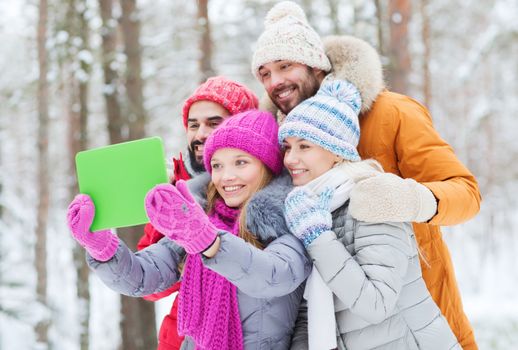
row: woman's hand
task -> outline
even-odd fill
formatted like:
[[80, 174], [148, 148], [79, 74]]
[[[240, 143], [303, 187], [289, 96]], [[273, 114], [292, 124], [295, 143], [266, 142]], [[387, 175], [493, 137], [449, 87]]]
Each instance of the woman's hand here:
[[146, 196], [145, 203], [146, 211], [152, 225], [170, 239], [185, 248], [186, 252], [190, 254], [195, 254], [203, 251], [207, 248], [212, 245], [216, 238], [218, 230], [210, 221], [208, 217], [204, 211], [195, 200], [189, 191], [184, 180], [180, 180], [176, 183], [176, 187], [170, 184], [160, 184], [151, 189]]
[[301, 240], [305, 247], [309, 246], [312, 242], [324, 232], [332, 229], [332, 217], [330, 211], [330, 200], [333, 194], [333, 190], [329, 189], [324, 190], [321, 194], [317, 196], [302, 186], [296, 188], [289, 193], [285, 201], [285, 218], [290, 231]]
[[84, 194], [78, 194], [68, 207], [67, 216], [67, 223], [73, 237], [79, 244], [85, 248], [94, 259], [101, 261], [106, 261], [112, 258], [117, 249], [119, 241], [117, 236], [109, 230], [104, 230], [93, 232], [89, 231], [95, 214], [95, 207], [90, 197]]

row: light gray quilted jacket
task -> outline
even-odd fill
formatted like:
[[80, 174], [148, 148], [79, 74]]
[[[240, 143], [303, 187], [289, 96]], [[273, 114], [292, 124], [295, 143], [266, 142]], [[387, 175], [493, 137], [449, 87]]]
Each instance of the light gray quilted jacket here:
[[[284, 200], [291, 187], [289, 177], [274, 180], [269, 186], [254, 195], [247, 209], [247, 222], [249, 230], [255, 233], [267, 247], [263, 250], [256, 249], [241, 239], [228, 233], [221, 234], [221, 248], [213, 259], [204, 259], [205, 266], [224, 276], [238, 288], [238, 303], [243, 332], [245, 349], [288, 349], [303, 292], [303, 282], [310, 273], [312, 265], [303, 246], [297, 238], [290, 234], [283, 217]], [[156, 243], [136, 253], [132, 252], [121, 242], [115, 255], [111, 260], [103, 263], [88, 257], [89, 266], [103, 282], [113, 290], [126, 295], [140, 297], [165, 290], [181, 277], [177, 267], [185, 253], [183, 249], [166, 237]], [[194, 344], [187, 336], [181, 349], [194, 349]], [[199, 198], [203, 188], [195, 189], [189, 186], [195, 197]]]
[[[343, 206], [333, 212], [333, 230], [325, 232], [308, 247], [309, 254], [325, 282], [334, 294], [335, 314], [337, 322], [338, 348], [350, 350], [365, 349], [384, 349], [388, 350], [421, 349], [434, 350], [461, 349], [447, 322], [432, 299], [422, 278], [416, 242], [411, 225], [404, 223], [368, 223], [357, 221], [348, 214], [348, 201]], [[292, 349], [301, 349], [308, 346], [300, 343], [304, 336], [297, 331]]]

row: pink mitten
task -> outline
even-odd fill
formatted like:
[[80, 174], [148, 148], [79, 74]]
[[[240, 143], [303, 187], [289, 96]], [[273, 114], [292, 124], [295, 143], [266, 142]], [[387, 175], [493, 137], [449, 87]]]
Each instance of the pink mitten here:
[[93, 258], [100, 261], [106, 261], [112, 258], [116, 251], [119, 243], [118, 237], [109, 230], [103, 230], [95, 232], [90, 232], [90, 228], [95, 214], [95, 208], [90, 196], [83, 194], [78, 194], [68, 207], [67, 218], [67, 222], [72, 235], [77, 242], [86, 249]]
[[176, 183], [176, 187], [170, 184], [161, 184], [156, 186], [147, 193], [145, 201], [146, 211], [152, 225], [166, 236], [180, 245], [185, 248], [186, 252], [190, 254], [195, 254], [203, 251], [213, 243], [217, 235], [218, 229], [210, 222], [208, 217], [204, 211], [196, 202], [190, 193], [184, 180], [180, 180]]

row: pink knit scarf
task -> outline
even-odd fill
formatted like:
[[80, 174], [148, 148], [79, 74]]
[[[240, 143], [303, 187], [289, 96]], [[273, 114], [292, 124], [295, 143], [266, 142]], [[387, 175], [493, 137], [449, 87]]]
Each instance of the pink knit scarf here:
[[[187, 335], [193, 339], [196, 345], [196, 349], [205, 350], [219, 350], [223, 349], [236, 350], [243, 350], [243, 337], [239, 313], [236, 287], [222, 276], [203, 266], [201, 254], [187, 255], [179, 297], [178, 330], [180, 335]], [[213, 211], [209, 216], [211, 222], [217, 227], [236, 235], [238, 234], [238, 220], [239, 210], [227, 207], [222, 200], [218, 200]]]

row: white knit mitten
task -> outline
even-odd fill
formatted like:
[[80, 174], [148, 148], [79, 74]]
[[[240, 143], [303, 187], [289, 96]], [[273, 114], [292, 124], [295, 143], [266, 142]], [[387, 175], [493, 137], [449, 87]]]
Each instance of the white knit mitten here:
[[351, 191], [350, 198], [349, 212], [355, 219], [368, 222], [427, 222], [436, 214], [437, 208], [437, 202], [435, 196], [428, 188], [412, 179], [403, 179], [391, 173], [382, 173], [358, 182]]

